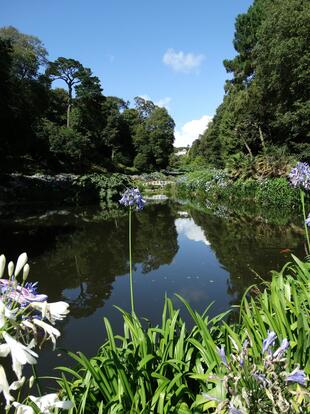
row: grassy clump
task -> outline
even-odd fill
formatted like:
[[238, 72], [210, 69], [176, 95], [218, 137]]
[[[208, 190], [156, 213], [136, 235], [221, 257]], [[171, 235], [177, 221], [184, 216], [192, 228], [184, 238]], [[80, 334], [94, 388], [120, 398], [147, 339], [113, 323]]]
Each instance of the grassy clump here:
[[[161, 324], [155, 327], [145, 326], [135, 314], [129, 314], [120, 309], [124, 323], [123, 335], [114, 335], [109, 321], [105, 319], [107, 339], [94, 358], [88, 358], [81, 353], [76, 354], [68, 353], [77, 364], [75, 368], [59, 367], [63, 375], [58, 381], [64, 395], [76, 404], [71, 413], [83, 414], [98, 413], [214, 413], [217, 406], [218, 412], [228, 413], [232, 406], [232, 401], [247, 414], [250, 407], [254, 406], [251, 397], [244, 399], [244, 395], [260, 395], [262, 407], [267, 407], [265, 413], [273, 413], [275, 406], [270, 393], [266, 393], [257, 380], [253, 382], [248, 370], [242, 367], [235, 382], [243, 385], [240, 389], [236, 387], [235, 395], [231, 396], [231, 390], [226, 388], [224, 379], [231, 370], [237, 348], [241, 351], [244, 341], [248, 339], [250, 346], [247, 364], [252, 366], [253, 373], [262, 368], [262, 342], [269, 332], [274, 332], [279, 343], [286, 338], [291, 342], [283, 360], [281, 372], [272, 373], [284, 383], [284, 377], [296, 367], [301, 367], [306, 374], [310, 374], [310, 331], [309, 327], [310, 305], [309, 281], [310, 277], [310, 264], [293, 257], [294, 262], [288, 264], [278, 273], [274, 272], [272, 282], [267, 284], [260, 289], [255, 288], [256, 296], [245, 293], [239, 311], [239, 322], [229, 325], [225, 322], [226, 313], [209, 320], [208, 309], [201, 315], [193, 310], [185, 300], [179, 297], [194, 321], [193, 329], [188, 330], [180, 315], [180, 311], [174, 308], [171, 300], [166, 298], [163, 311]], [[309, 395], [303, 386], [292, 384], [283, 390], [284, 406], [289, 405], [290, 412], [305, 412]], [[219, 350], [226, 348], [227, 362], [223, 363]], [[240, 376], [252, 381], [240, 381]], [[256, 392], [248, 388], [250, 383], [252, 388], [256, 387]]]

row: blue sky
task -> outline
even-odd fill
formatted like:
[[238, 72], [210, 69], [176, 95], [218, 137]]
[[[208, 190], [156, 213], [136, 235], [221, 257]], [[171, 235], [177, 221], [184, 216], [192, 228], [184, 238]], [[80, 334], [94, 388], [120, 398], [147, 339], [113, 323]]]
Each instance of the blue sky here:
[[42, 41], [49, 53], [49, 59], [53, 60], [60, 56], [77, 59], [85, 66], [91, 68], [94, 74], [100, 78], [105, 95], [115, 95], [132, 102], [135, 96], [147, 97], [160, 105], [165, 105], [176, 123], [176, 146], [190, 144], [204, 129], [222, 100], [224, 81], [228, 78], [222, 63], [224, 59], [233, 57], [235, 53], [233, 46], [234, 23], [237, 15], [246, 11], [253, 0], [90, 0], [55, 0], [51, 1], [33, 0], [1, 0], [0, 27], [12, 25], [22, 32], [38, 36]]

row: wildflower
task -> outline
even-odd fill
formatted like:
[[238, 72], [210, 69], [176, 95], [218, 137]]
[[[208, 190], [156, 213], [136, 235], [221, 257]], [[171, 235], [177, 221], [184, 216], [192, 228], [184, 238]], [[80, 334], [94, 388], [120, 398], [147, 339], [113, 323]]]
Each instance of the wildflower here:
[[225, 347], [222, 345], [220, 349], [218, 349], [219, 354], [223, 363], [227, 368], [228, 366], [228, 365], [225, 353]]
[[307, 377], [304, 371], [297, 368], [290, 374], [288, 374], [286, 378], [287, 382], [294, 382], [304, 386], [306, 386], [307, 381]]
[[48, 394], [41, 397], [39, 397], [29, 396], [30, 400], [35, 403], [38, 408], [42, 414], [49, 414], [53, 412], [54, 408], [60, 408], [65, 410], [69, 410], [73, 407], [73, 403], [67, 400], [63, 401], [61, 401], [56, 393], [51, 393], [53, 394]]
[[275, 342], [276, 336], [275, 332], [271, 331], [273, 332], [269, 332], [267, 338], [263, 340], [262, 351], [262, 353], [266, 352], [269, 348]]
[[290, 344], [286, 337], [284, 338], [280, 346], [273, 354], [273, 358], [276, 358], [280, 359], [284, 353], [288, 348]]
[[305, 219], [305, 223], [309, 228], [310, 226], [310, 211], [306, 220]]
[[42, 318], [47, 318], [54, 325], [56, 320], [63, 320], [69, 312], [68, 306], [69, 307], [68, 303], [62, 301], [51, 303], [49, 303], [45, 301], [46, 302], [32, 302], [31, 305], [34, 309], [40, 310], [42, 314]]
[[143, 208], [145, 204], [145, 200], [143, 199], [141, 194], [138, 188], [134, 189], [133, 188], [131, 189], [127, 189], [124, 193], [122, 197], [119, 201], [119, 203], [127, 207], [130, 206], [128, 207], [136, 206], [139, 210], [143, 209]]
[[18, 379], [20, 380], [22, 376], [22, 365], [25, 365], [27, 363], [32, 364], [36, 364], [36, 358], [38, 358], [38, 355], [28, 347], [25, 346], [17, 341], [6, 332], [3, 332], [2, 335], [6, 342], [7, 346], [6, 351], [4, 348], [4, 353], [8, 351], [11, 353], [12, 361], [12, 366], [13, 370], [16, 374]]
[[289, 177], [291, 184], [295, 187], [302, 187], [307, 190], [310, 190], [310, 168], [308, 164], [304, 162], [298, 162], [296, 166], [292, 169], [289, 175]]

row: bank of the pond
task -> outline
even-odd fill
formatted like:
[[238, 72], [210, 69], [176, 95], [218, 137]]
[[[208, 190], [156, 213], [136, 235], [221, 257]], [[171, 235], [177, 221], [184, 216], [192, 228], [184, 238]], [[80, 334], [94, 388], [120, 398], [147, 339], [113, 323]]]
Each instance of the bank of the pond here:
[[300, 200], [299, 191], [290, 185], [287, 178], [283, 177], [256, 179], [251, 178], [234, 180], [223, 170], [210, 169], [190, 172], [177, 179], [175, 188], [177, 197], [192, 199], [194, 198], [206, 201], [224, 203], [231, 205], [235, 203], [238, 207], [242, 203], [254, 203], [259, 206], [264, 207], [273, 207], [281, 210], [279, 214], [286, 209], [299, 209], [300, 205]]
[[120, 194], [124, 191], [125, 188], [131, 186], [132, 182], [129, 176], [117, 173], [95, 174], [84, 175], [62, 174], [53, 175], [41, 174], [28, 175], [20, 174], [8, 174], [0, 176], [0, 203], [37, 202], [49, 202], [49, 204], [95, 204], [101, 202], [105, 202], [108, 204], [119, 199]]

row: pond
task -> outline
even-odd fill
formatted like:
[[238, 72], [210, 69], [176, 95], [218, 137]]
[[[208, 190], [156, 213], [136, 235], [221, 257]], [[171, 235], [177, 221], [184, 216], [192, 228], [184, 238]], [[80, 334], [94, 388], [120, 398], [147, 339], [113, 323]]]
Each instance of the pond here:
[[[133, 217], [133, 237], [134, 287], [136, 312], [155, 323], [159, 323], [165, 294], [177, 302], [174, 293], [181, 294], [197, 311], [203, 311], [210, 302], [215, 302], [210, 311], [213, 315], [226, 310], [232, 305], [238, 304], [243, 293], [250, 285], [260, 282], [260, 278], [270, 279], [272, 269], [279, 270], [289, 258], [291, 252], [303, 257], [303, 229], [293, 220], [284, 226], [272, 224], [262, 217], [245, 217], [219, 210], [216, 214], [199, 210], [190, 205], [168, 201], [157, 203], [149, 203], [143, 211], [135, 213]], [[80, 350], [89, 355], [94, 354], [105, 338], [103, 317], [109, 318], [116, 332], [121, 330], [121, 317], [114, 304], [130, 311], [128, 245], [128, 218], [125, 209], [119, 209], [110, 213], [100, 207], [64, 208], [51, 209], [27, 205], [16, 209], [5, 207], [0, 214], [1, 250], [9, 260], [14, 260], [23, 251], [27, 251], [31, 268], [31, 281], [39, 281], [39, 291], [49, 294], [49, 301], [63, 300], [70, 303], [70, 316], [58, 327], [63, 333], [58, 342], [58, 347], [75, 351]], [[40, 355], [39, 374], [52, 374], [53, 367], [65, 363], [63, 350], [53, 352], [45, 348]], [[184, 311], [184, 318], [190, 320]]]

